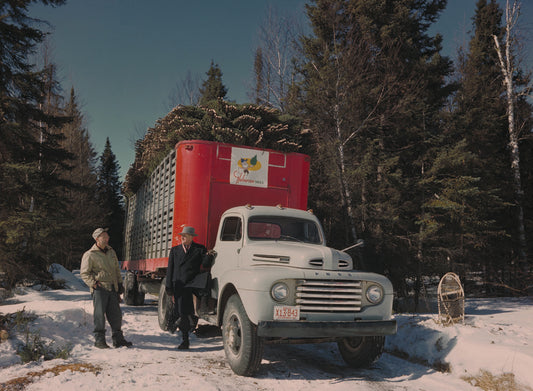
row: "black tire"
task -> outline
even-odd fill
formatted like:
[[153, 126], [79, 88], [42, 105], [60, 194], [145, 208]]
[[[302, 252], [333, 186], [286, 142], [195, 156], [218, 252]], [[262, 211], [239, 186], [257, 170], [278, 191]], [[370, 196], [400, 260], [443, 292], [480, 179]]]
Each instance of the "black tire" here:
[[257, 371], [260, 365], [262, 359], [264, 346], [263, 341], [257, 334], [257, 327], [249, 319], [239, 296], [235, 294], [229, 298], [224, 312], [222, 330], [223, 344], [226, 358], [231, 368], [237, 375], [246, 376], [253, 376]]
[[376, 336], [374, 337], [360, 337], [344, 338], [337, 342], [338, 348], [344, 361], [352, 368], [365, 368], [370, 366], [375, 362], [376, 362], [381, 355], [384, 349], [385, 337], [381, 336]]
[[133, 272], [127, 272], [124, 278], [124, 300], [127, 305], [137, 306], [141, 306], [144, 304], [145, 296], [145, 292], [140, 292], [136, 276]]
[[138, 289], [138, 285], [136, 288], [134, 299], [134, 305], [136, 306], [140, 306], [144, 305], [145, 297], [145, 292], [140, 292]]
[[135, 274], [131, 272], [126, 272], [125, 276], [124, 277], [124, 300], [127, 305], [135, 305], [135, 299], [137, 288], [137, 283]]
[[164, 331], [170, 331], [170, 325], [174, 320], [173, 311], [174, 311], [172, 302], [170, 296], [166, 292], [165, 284], [166, 280], [166, 276], [161, 283], [159, 294], [158, 303], [158, 320], [160, 328]]

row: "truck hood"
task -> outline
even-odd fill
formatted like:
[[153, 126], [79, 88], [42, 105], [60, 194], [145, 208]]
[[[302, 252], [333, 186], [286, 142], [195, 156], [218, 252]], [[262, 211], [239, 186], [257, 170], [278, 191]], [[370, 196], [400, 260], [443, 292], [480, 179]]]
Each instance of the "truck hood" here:
[[320, 270], [340, 270], [344, 271], [353, 269], [353, 263], [351, 257], [346, 253], [324, 246], [296, 242], [274, 241], [251, 243], [243, 248], [243, 255], [252, 260], [252, 265], [273, 265], [271, 264], [286, 265], [291, 267]]

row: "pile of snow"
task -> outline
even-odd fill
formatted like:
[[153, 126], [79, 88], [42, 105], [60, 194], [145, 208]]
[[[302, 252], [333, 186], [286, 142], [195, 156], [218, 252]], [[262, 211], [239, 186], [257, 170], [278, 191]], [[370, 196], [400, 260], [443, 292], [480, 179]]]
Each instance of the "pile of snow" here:
[[[278, 345], [266, 346], [261, 368], [255, 378], [240, 377], [234, 374], [226, 363], [220, 333], [192, 337], [190, 351], [178, 351], [179, 336], [160, 330], [157, 319], [157, 298], [148, 294], [146, 306], [139, 307], [123, 305], [123, 328], [126, 338], [134, 343], [132, 348], [100, 350], [93, 347], [92, 303], [88, 288], [79, 280], [79, 273], [71, 273], [58, 265], [53, 271], [56, 278], [64, 280], [69, 289], [40, 291], [25, 288], [0, 305], [0, 313], [7, 314], [23, 310], [38, 316], [30, 325], [31, 331], [58, 347], [71, 346], [71, 357], [66, 360], [59, 359], [22, 364], [16, 350], [20, 343], [24, 343], [27, 333], [19, 332], [0, 345], [0, 390], [13, 378], [33, 376], [26, 390], [72, 389], [81, 390], [111, 389], [116, 390], [166, 390], [177, 387], [183, 390], [319, 390], [323, 391], [336, 390], [480, 390], [461, 378], [466, 375], [477, 376], [482, 369], [496, 375], [512, 373], [525, 390], [533, 387], [533, 350], [530, 345], [533, 334], [533, 302], [531, 298], [467, 299], [465, 323], [444, 327], [435, 322], [436, 315], [397, 314], [398, 332], [395, 336], [387, 337], [386, 352], [371, 369], [351, 369], [344, 364], [334, 343], [310, 345]], [[55, 374], [46, 370], [68, 363], [90, 364], [99, 368], [95, 373], [69, 370]], [[449, 372], [434, 370], [448, 366]]]
[[495, 375], [514, 373], [517, 381], [533, 388], [533, 299], [529, 297], [516, 298], [466, 299], [464, 324], [457, 324], [447, 327], [436, 323], [437, 315], [399, 315], [395, 317], [398, 322], [398, 334], [387, 338], [386, 350], [400, 352], [407, 355], [412, 359], [417, 359], [435, 367], [448, 367], [452, 374], [460, 376], [475, 376], [483, 369]]
[[84, 290], [88, 290], [88, 288], [79, 275], [79, 270], [75, 270], [72, 272], [69, 271], [61, 265], [57, 264], [52, 264], [49, 269], [49, 271], [53, 276], [54, 280], [59, 281], [64, 281], [65, 287], [69, 289]]

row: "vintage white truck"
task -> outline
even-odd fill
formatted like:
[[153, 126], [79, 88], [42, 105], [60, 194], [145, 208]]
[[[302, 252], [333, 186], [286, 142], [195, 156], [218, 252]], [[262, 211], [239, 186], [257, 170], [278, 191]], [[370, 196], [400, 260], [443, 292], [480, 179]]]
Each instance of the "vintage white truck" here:
[[[396, 332], [396, 322], [392, 316], [393, 289], [389, 280], [383, 275], [355, 270], [351, 257], [345, 252], [327, 247], [321, 224], [313, 213], [305, 210], [309, 162], [305, 155], [238, 147], [226, 144], [193, 141], [178, 143], [175, 170], [168, 171], [176, 177], [171, 202], [160, 202], [175, 209], [186, 205], [189, 198], [194, 202], [205, 198], [204, 214], [186, 214], [186, 210], [199, 210], [190, 206], [173, 212], [173, 233], [182, 225], [194, 225], [199, 234], [198, 241], [214, 251], [215, 257], [211, 272], [210, 296], [216, 306], [199, 308], [200, 316], [210, 323], [221, 327], [225, 355], [232, 369], [238, 375], [251, 376], [260, 368], [264, 344], [336, 342], [341, 355], [347, 364], [354, 367], [365, 367], [377, 360], [382, 353], [386, 336]], [[159, 292], [158, 314], [160, 327], [168, 328], [171, 306], [164, 288], [166, 261], [161, 251], [152, 259], [125, 260], [124, 268], [130, 271], [126, 277], [126, 293], [132, 304], [141, 304], [145, 292]], [[202, 178], [194, 177], [193, 183], [186, 187], [178, 171], [202, 173]], [[129, 204], [129, 236], [135, 237], [132, 210], [146, 210]], [[258, 167], [269, 170], [258, 179], [249, 173]], [[171, 214], [153, 206], [149, 208], [158, 216]], [[134, 251], [134, 244], [126, 238], [126, 248]], [[149, 220], [148, 213], [141, 214], [140, 222]], [[190, 169], [199, 164], [203, 169]], [[157, 194], [151, 194], [151, 199], [158, 199]], [[136, 205], [147, 205], [144, 200]]]

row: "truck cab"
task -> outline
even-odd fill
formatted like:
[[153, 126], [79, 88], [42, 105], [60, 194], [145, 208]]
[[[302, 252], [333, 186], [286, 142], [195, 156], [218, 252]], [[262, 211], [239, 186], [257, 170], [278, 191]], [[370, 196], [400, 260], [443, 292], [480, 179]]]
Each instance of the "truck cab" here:
[[381, 275], [353, 270], [353, 261], [347, 253], [327, 247], [323, 231], [318, 219], [310, 212], [290, 208], [246, 205], [229, 209], [222, 215], [215, 245], [216, 258], [211, 270], [212, 279], [211, 296], [217, 300], [216, 319], [206, 318], [222, 327], [225, 352], [231, 367], [238, 374], [251, 376], [259, 367], [264, 343], [310, 343], [336, 341], [341, 354], [347, 363], [356, 367], [368, 366], [382, 354], [385, 335], [396, 333], [396, 322], [392, 318], [393, 289], [389, 280]]

